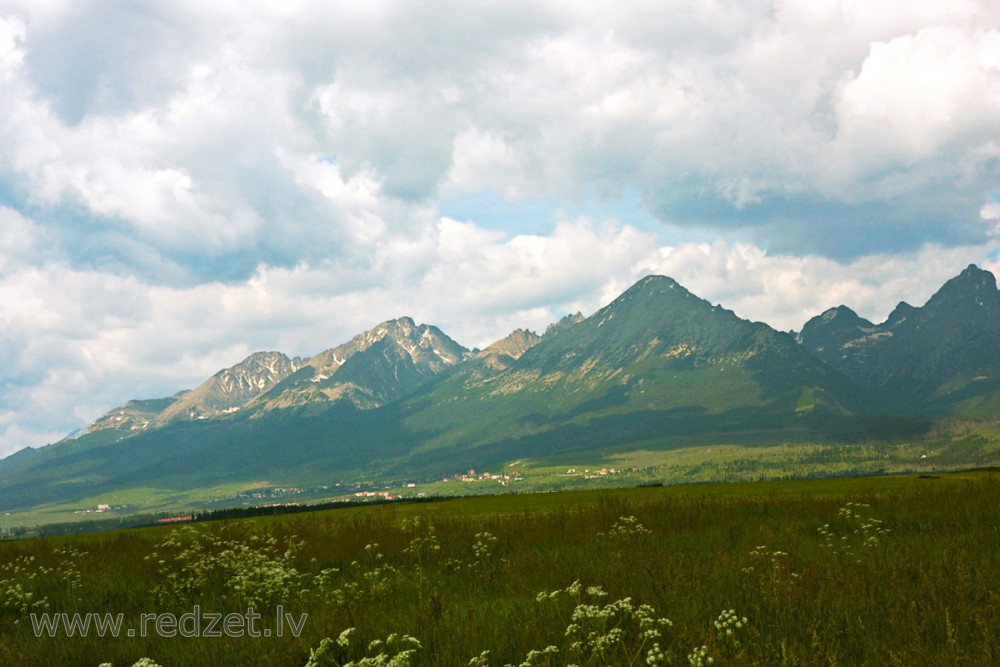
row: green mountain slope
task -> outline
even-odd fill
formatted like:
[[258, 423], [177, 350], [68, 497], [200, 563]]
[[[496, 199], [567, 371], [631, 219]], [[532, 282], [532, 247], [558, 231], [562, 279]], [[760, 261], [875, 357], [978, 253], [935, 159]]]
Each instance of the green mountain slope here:
[[613, 447], [632, 442], [682, 437], [719, 438], [727, 434], [805, 429], [804, 418], [819, 413], [838, 416], [849, 412], [850, 397], [857, 394], [850, 381], [814, 359], [790, 337], [763, 324], [748, 322], [695, 296], [669, 278], [650, 275], [606, 307], [572, 327], [554, 329], [502, 371], [488, 374], [462, 368], [426, 388], [399, 408], [405, 423], [421, 443], [416, 454], [474, 448], [486, 452], [501, 442], [506, 454], [518, 456], [577, 448]]

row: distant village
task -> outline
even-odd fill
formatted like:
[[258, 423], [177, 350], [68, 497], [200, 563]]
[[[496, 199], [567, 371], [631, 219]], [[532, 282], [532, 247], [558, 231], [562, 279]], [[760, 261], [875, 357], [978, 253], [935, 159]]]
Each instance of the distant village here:
[[112, 511], [118, 511], [127, 509], [129, 505], [123, 504], [113, 506], [109, 504], [99, 504], [95, 507], [74, 510], [74, 514], [80, 515], [81, 514], [102, 513]]
[[495, 473], [485, 472], [477, 473], [474, 469], [470, 469], [465, 473], [443, 477], [442, 482], [449, 482], [455, 481], [466, 482], [489, 481], [495, 481], [503, 486], [507, 486], [512, 482], [522, 481], [523, 477], [522, 473], [518, 471], [511, 471], [507, 473]]
[[[399, 482], [392, 485], [377, 485], [369, 483], [351, 483], [340, 481], [335, 483], [306, 488], [294, 487], [278, 487], [247, 490], [214, 501], [221, 504], [236, 500], [243, 505], [276, 506], [295, 506], [301, 503], [289, 500], [296, 497], [303, 501], [333, 494], [341, 496], [335, 502], [400, 500], [406, 498], [426, 498], [429, 494], [415, 489], [433, 480]], [[506, 487], [525, 480], [527, 474], [514, 468], [500, 472], [478, 471], [470, 469], [461, 473], [445, 475], [436, 481], [445, 483], [494, 483]], [[577, 477], [588, 480], [605, 478], [639, 472], [647, 468], [633, 467], [622, 469], [612, 467], [596, 469], [570, 467], [556, 475], [564, 477]], [[95, 506], [75, 510], [75, 514], [97, 514], [125, 510], [130, 506], [124, 504], [114, 505], [107, 503], [100, 503]], [[157, 520], [158, 523], [190, 521], [193, 517], [186, 515]], [[507, 467], [518, 465], [522, 461], [515, 461]]]

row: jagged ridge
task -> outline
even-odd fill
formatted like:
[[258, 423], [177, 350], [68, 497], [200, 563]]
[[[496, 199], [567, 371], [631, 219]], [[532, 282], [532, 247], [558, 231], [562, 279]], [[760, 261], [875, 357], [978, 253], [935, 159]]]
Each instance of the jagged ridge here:
[[911, 413], [920, 411], [963, 413], [978, 410], [983, 402], [992, 407], [1000, 373], [1000, 297], [994, 275], [971, 264], [958, 276], [950, 280], [920, 308], [901, 302], [884, 323], [876, 325], [858, 317], [844, 306], [829, 310], [807, 322], [799, 336], [801, 343], [821, 360], [877, 393], [886, 409]]

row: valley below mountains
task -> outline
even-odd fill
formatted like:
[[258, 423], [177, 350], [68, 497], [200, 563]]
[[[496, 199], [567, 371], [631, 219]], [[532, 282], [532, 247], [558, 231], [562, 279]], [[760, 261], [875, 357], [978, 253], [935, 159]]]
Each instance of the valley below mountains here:
[[[943, 467], [992, 461], [997, 449], [996, 424], [1000, 416], [1000, 297], [993, 274], [971, 266], [943, 286], [923, 307], [900, 303], [884, 323], [874, 324], [840, 304], [807, 321], [798, 333], [780, 332], [697, 297], [669, 277], [647, 276], [593, 315], [570, 314], [540, 334], [520, 329], [480, 351], [467, 349], [436, 327], [404, 317], [384, 322], [344, 343], [303, 359], [275, 351], [258, 352], [191, 389], [168, 397], [134, 400], [110, 411], [79, 433], [46, 447], [24, 450], [0, 461], [0, 510], [36, 517], [48, 507], [55, 515], [109, 498], [150, 511], [206, 503], [254, 488], [309, 487], [380, 488], [427, 483], [470, 470], [510, 470], [523, 462], [555, 470], [581, 461], [596, 465], [628, 459], [663, 462], [684, 456], [702, 467], [732, 447], [771, 452], [794, 446], [796, 455], [865, 450], [870, 459], [877, 447], [919, 444], [920, 451], [948, 453], [937, 461]], [[851, 468], [824, 467], [816, 457], [816, 473], [849, 474]], [[716, 477], [722, 477], [732, 459], [715, 459]], [[656, 466], [644, 466], [649, 482], [658, 482]], [[796, 474], [810, 471], [808, 455]]]

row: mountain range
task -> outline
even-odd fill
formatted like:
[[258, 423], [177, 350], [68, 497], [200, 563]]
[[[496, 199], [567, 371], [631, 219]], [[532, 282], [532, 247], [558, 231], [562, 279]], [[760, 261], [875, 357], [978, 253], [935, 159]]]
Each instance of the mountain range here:
[[0, 462], [0, 510], [64, 502], [133, 487], [182, 489], [233, 483], [303, 483], [345, 478], [370, 479], [433, 477], [471, 467], [483, 468], [522, 458], [745, 442], [846, 442], [869, 438], [909, 437], [939, 417], [983, 418], [1000, 416], [1000, 295], [993, 275], [972, 265], [944, 285], [923, 307], [900, 303], [885, 322], [875, 325], [842, 304], [809, 320], [798, 334], [780, 332], [699, 298], [668, 277], [648, 275], [589, 318], [577, 313], [549, 326], [543, 335], [520, 329], [480, 351], [466, 349], [437, 328], [400, 316], [307, 359], [260, 351], [193, 388], [166, 398], [134, 400], [107, 413], [79, 434], [43, 448], [24, 450]]
[[843, 305], [830, 309], [806, 323], [798, 337], [801, 344], [822, 361], [867, 389], [876, 392], [882, 410], [911, 414], [978, 416], [1000, 416], [1000, 296], [994, 275], [973, 265], [946, 283], [922, 308], [901, 302], [882, 324], [873, 324]]

